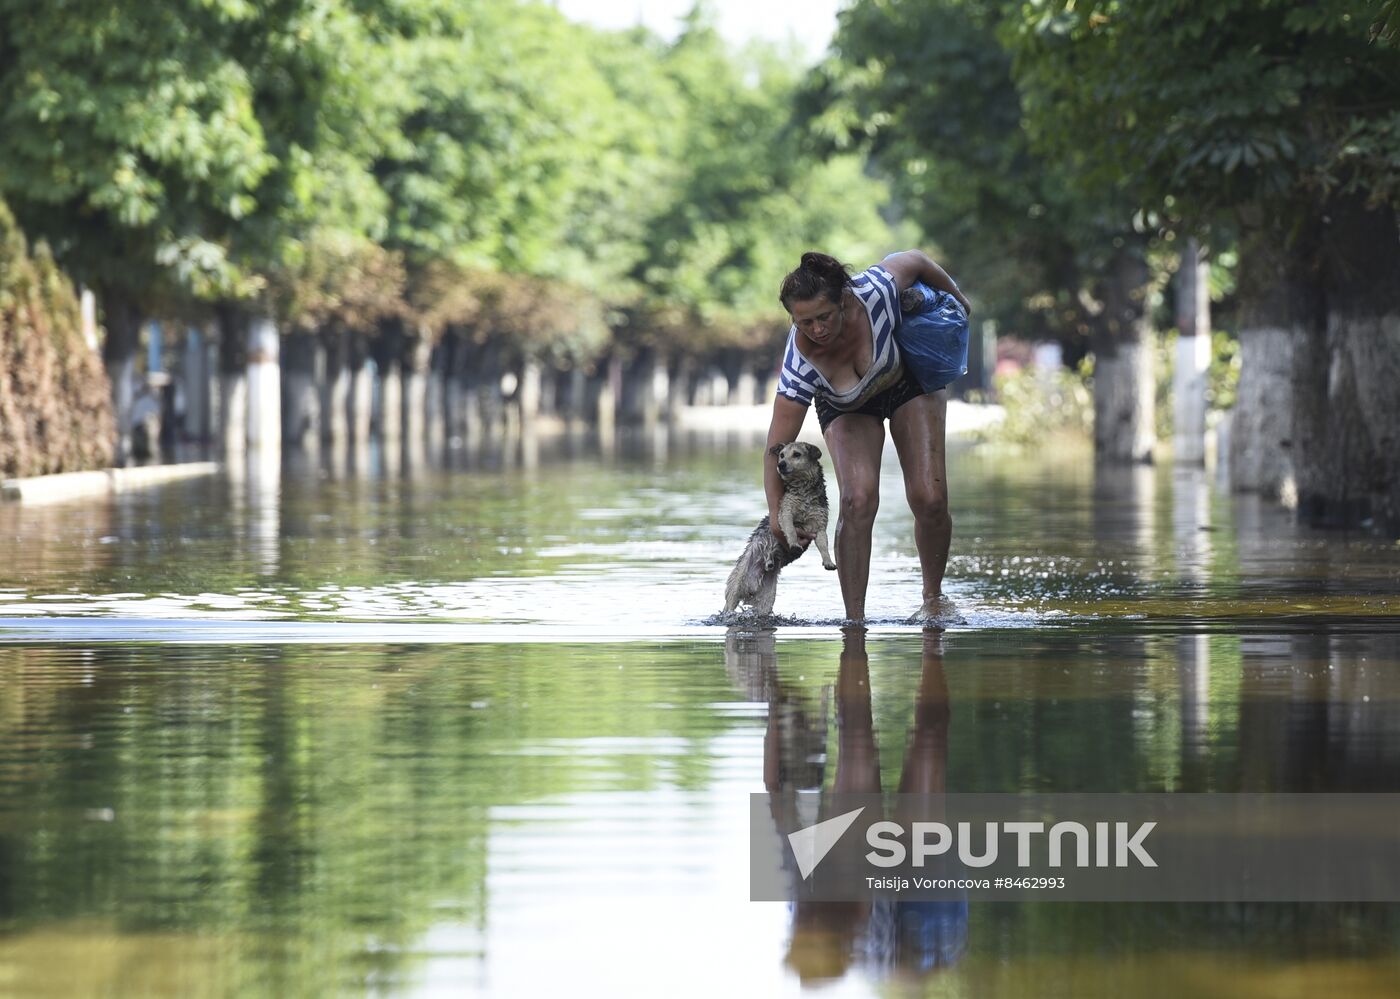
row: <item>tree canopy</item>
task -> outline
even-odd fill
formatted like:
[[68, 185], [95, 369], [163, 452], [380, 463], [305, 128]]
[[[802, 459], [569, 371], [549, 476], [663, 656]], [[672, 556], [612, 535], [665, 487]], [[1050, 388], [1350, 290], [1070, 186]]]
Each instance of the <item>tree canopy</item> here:
[[45, 240], [75, 277], [147, 314], [179, 302], [240, 302], [280, 314], [294, 329], [350, 320], [372, 332], [395, 278], [371, 267], [390, 283], [369, 294], [359, 262], [400, 260], [403, 309], [442, 325], [462, 310], [423, 300], [449, 271], [482, 289], [518, 279], [522, 291], [496, 300], [525, 302], [530, 288], [569, 314], [555, 327], [592, 326], [600, 314], [626, 341], [643, 318], [693, 343], [744, 343], [758, 324], [775, 323], [777, 281], [802, 250], [816, 245], [865, 261], [897, 247], [897, 230], [884, 219], [890, 191], [852, 156], [826, 161], [805, 148], [792, 123], [792, 101], [801, 73], [771, 50], [728, 51], [700, 6], [674, 43], [642, 31], [606, 32], [571, 23], [546, 3], [506, 0], [461, 4], [438, 0], [295, 0], [260, 6], [235, 0], [178, 0], [170, 4], [71, 2], [41, 5], [0, 0], [0, 188], [28, 233]]

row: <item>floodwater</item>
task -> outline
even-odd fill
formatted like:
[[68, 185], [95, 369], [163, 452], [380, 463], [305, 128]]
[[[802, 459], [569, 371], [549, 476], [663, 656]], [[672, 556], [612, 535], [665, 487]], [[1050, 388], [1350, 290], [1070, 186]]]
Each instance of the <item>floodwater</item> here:
[[763, 509], [756, 437], [560, 438], [486, 453], [455, 452], [438, 468], [393, 454], [255, 468], [106, 501], [0, 511], [0, 996], [778, 995], [818, 985], [826, 996], [1375, 996], [1400, 994], [1400, 907], [1356, 904], [1185, 905], [977, 902], [952, 915], [929, 945], [876, 954], [850, 926], [802, 924], [784, 904], [748, 902], [748, 794], [776, 785], [831, 788], [843, 762], [891, 789], [912, 781], [956, 791], [1400, 791], [1400, 546], [1365, 536], [1306, 532], [1268, 504], [1219, 494], [1204, 475], [1149, 469], [1097, 473], [1084, 451], [1017, 452], [954, 446], [949, 465], [956, 530], [948, 589], [966, 621], [937, 634], [900, 623], [919, 603], [917, 564], [892, 452], [886, 460], [867, 632], [841, 631], [837, 580], [810, 557], [788, 569], [779, 587], [776, 628], [716, 620], [728, 567]]

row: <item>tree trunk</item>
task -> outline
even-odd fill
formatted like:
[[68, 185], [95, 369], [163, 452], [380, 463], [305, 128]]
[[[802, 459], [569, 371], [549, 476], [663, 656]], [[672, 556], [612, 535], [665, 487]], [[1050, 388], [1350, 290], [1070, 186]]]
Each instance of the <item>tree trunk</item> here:
[[688, 355], [684, 355], [677, 360], [673, 371], [669, 373], [669, 390], [662, 402], [662, 411], [665, 419], [671, 423], [677, 422], [683, 408], [689, 404], [697, 378], [695, 360]]
[[258, 316], [248, 326], [248, 424], [247, 431], [249, 447], [261, 449], [266, 453], [281, 449], [281, 406], [280, 339], [275, 324], [266, 316]]
[[1292, 234], [1282, 222], [1272, 219], [1249, 230], [1241, 240], [1238, 291], [1240, 319], [1241, 373], [1231, 430], [1229, 465], [1233, 490], [1256, 493], [1295, 505], [1296, 487], [1293, 418], [1300, 386], [1295, 380], [1295, 358], [1316, 335], [1322, 313], [1320, 291], [1313, 262], [1316, 257], [1316, 234], [1307, 228]]
[[135, 359], [140, 337], [141, 313], [135, 302], [119, 292], [107, 291], [102, 294], [106, 332], [102, 354], [111, 388], [114, 421], [116, 426], [116, 442], [112, 462], [119, 467], [127, 465], [132, 458], [132, 413], [135, 400]]
[[1368, 210], [1360, 194], [1337, 199], [1328, 208], [1321, 255], [1326, 311], [1325, 330], [1315, 331], [1306, 353], [1295, 358], [1295, 379], [1304, 390], [1295, 414], [1294, 437], [1298, 451], [1298, 509], [1301, 520], [1319, 526], [1375, 526], [1389, 533], [1400, 534], [1400, 233], [1395, 212], [1389, 208]]
[[588, 398], [588, 378], [582, 367], [576, 366], [568, 373], [568, 382], [567, 403], [563, 413], [568, 423], [571, 427], [577, 423], [587, 422], [588, 418], [586, 407], [586, 402]]
[[282, 360], [282, 420], [283, 442], [295, 448], [303, 448], [318, 441], [320, 436], [319, 424], [320, 401], [317, 376], [319, 345], [315, 337], [304, 334], [292, 334], [285, 338]]
[[226, 456], [240, 455], [246, 450], [247, 440], [247, 317], [236, 304], [225, 302], [214, 306], [219, 338], [219, 388], [214, 425], [217, 429], [218, 442], [221, 452]]
[[[1230, 486], [1235, 492], [1255, 492], [1267, 497], [1284, 500], [1291, 506], [1297, 500], [1293, 464], [1291, 411], [1293, 406], [1293, 355], [1308, 334], [1303, 326], [1260, 325], [1257, 320], [1239, 328], [1241, 370], [1229, 441]], [[1241, 254], [1241, 271], [1245, 270], [1246, 258]]]
[[645, 428], [652, 429], [667, 415], [667, 400], [670, 390], [670, 376], [664, 352], [656, 348], [650, 348], [641, 353], [633, 367], [635, 410]]
[[453, 425], [453, 436], [468, 444], [478, 443], [484, 435], [486, 415], [482, 398], [482, 384], [486, 378], [482, 370], [483, 348], [473, 343], [467, 331], [460, 330], [455, 333], [451, 377], [452, 390], [450, 403]]
[[1180, 267], [1177, 273], [1177, 321], [1178, 333], [1173, 382], [1173, 450], [1175, 463], [1197, 465], [1204, 464], [1207, 372], [1211, 354], [1209, 281], [1209, 265], [1196, 239], [1189, 239], [1181, 255]]
[[427, 434], [426, 423], [428, 412], [427, 400], [430, 363], [433, 350], [430, 337], [426, 331], [417, 331], [412, 335], [403, 337], [400, 352], [400, 366], [402, 382], [401, 428], [405, 440], [416, 449], [425, 446]]
[[346, 409], [352, 445], [362, 445], [369, 440], [373, 403], [373, 388], [367, 340], [361, 332], [348, 333], [349, 390]]
[[1153, 461], [1155, 396], [1153, 339], [1143, 304], [1149, 270], [1139, 247], [1127, 246], [1115, 253], [1105, 285], [1105, 309], [1094, 338], [1094, 367], [1095, 453], [1098, 460], [1113, 463], [1145, 463]]
[[1287, 230], [1281, 221], [1257, 227], [1242, 244], [1240, 275], [1242, 368], [1231, 458], [1233, 486], [1279, 496], [1287, 505], [1296, 505], [1300, 521], [1316, 526], [1374, 526], [1390, 534], [1400, 533], [1400, 345], [1400, 238], [1393, 209], [1368, 210], [1360, 195], [1337, 198], [1302, 226]]
[[450, 327], [445, 333], [440, 344], [442, 353], [443, 401], [446, 439], [449, 446], [462, 442], [465, 435], [465, 386], [461, 369], [465, 344], [457, 331]]
[[382, 440], [401, 441], [403, 434], [403, 421], [402, 352], [404, 348], [404, 337], [399, 322], [390, 322], [383, 325], [372, 342], [371, 349], [376, 364], [379, 387], [379, 406], [376, 413], [376, 429]]
[[341, 330], [325, 329], [319, 335], [324, 361], [324, 371], [319, 383], [320, 395], [320, 433], [322, 441], [337, 447], [343, 445], [349, 435], [349, 406], [350, 380], [348, 335]]
[[441, 339], [430, 351], [424, 393], [424, 437], [426, 447], [434, 454], [441, 454], [448, 423], [447, 404], [448, 362], [449, 358], [446, 344]]
[[[740, 371], [730, 395], [730, 403], [745, 406], [753, 405], [760, 401], [760, 396], [768, 386], [761, 385], [751, 365], [745, 364]], [[776, 395], [776, 388], [772, 394]]]
[[523, 429], [536, 426], [541, 411], [542, 393], [542, 367], [536, 358], [525, 358], [521, 364], [518, 384], [517, 399], [520, 422]]
[[212, 398], [211, 358], [205, 331], [191, 326], [187, 331], [184, 347], [183, 374], [186, 403], [183, 428], [186, 439], [204, 445], [209, 441], [212, 425], [210, 419]]
[[596, 401], [596, 420], [600, 434], [610, 437], [616, 428], [623, 390], [623, 365], [621, 359], [616, 353], [611, 353], [601, 365], [599, 386]]

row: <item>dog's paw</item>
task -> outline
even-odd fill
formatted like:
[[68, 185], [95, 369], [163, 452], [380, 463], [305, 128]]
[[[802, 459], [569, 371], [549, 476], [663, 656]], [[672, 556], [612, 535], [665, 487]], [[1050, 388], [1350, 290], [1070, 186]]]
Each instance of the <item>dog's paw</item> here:
[[830, 571], [834, 571], [839, 567], [833, 562], [828, 561], [823, 563], [823, 568]]

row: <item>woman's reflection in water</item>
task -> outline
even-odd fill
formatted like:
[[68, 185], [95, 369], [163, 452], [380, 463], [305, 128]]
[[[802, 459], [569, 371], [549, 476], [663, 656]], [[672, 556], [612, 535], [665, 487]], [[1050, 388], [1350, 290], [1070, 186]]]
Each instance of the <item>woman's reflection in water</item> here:
[[[764, 780], [784, 844], [789, 833], [828, 817], [816, 804], [823, 796], [813, 794], [797, 796], [793, 792], [880, 793], [882, 789], [864, 627], [845, 628], [836, 685], [837, 758], [832, 786], [825, 788], [828, 703], [825, 689], [819, 705], [807, 704], [799, 692], [786, 687], [778, 670], [773, 632], [731, 632], [726, 646], [730, 676], [756, 699], [766, 699], [770, 705], [764, 744]], [[840, 978], [854, 966], [873, 975], [902, 974], [922, 975], [953, 965], [967, 949], [967, 900], [898, 900], [885, 896], [872, 901], [814, 901], [793, 893], [800, 901], [791, 904], [791, 935], [785, 962], [808, 984]], [[903, 795], [940, 795], [946, 792], [950, 709], [944, 668], [941, 630], [925, 629], [922, 638], [921, 672], [898, 791]], [[800, 880], [789, 849], [783, 850], [792, 878]], [[933, 815], [899, 815], [904, 821]], [[795, 800], [813, 807], [786, 807]]]

